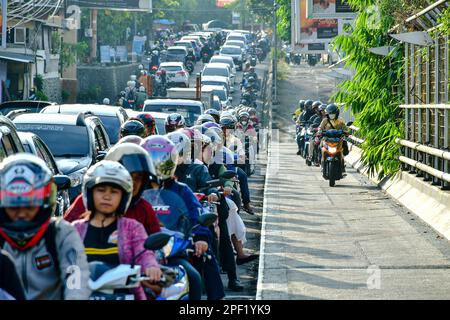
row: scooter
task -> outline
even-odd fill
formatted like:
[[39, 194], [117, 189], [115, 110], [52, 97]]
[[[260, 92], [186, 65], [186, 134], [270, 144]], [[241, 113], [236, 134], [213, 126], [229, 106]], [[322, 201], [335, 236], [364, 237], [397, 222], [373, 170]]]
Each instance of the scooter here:
[[345, 134], [344, 131], [332, 129], [322, 132], [322, 136], [324, 137], [322, 149], [323, 165], [323, 176], [325, 180], [329, 180], [329, 186], [334, 187], [336, 181], [343, 178], [342, 157], [342, 153], [343, 149], [339, 147], [343, 138]]

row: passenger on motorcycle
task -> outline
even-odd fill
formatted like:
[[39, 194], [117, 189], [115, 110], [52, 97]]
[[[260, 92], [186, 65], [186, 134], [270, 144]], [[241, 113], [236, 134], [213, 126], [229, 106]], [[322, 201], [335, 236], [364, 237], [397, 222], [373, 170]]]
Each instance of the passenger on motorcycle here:
[[[44, 161], [33, 155], [24, 153], [11, 156], [2, 161], [0, 168], [0, 248], [8, 252], [12, 257], [17, 271], [21, 270], [19, 277], [24, 286], [25, 295], [27, 300], [87, 300], [92, 292], [88, 287], [89, 269], [82, 241], [74, 227], [64, 220], [52, 218], [56, 204], [57, 188], [54, 182], [52, 173]], [[77, 286], [73, 286], [73, 276], [77, 276]]]
[[120, 138], [131, 135], [135, 135], [140, 137], [143, 138], [145, 137], [145, 128], [143, 123], [138, 119], [130, 119], [121, 125], [120, 130]]
[[136, 118], [140, 119], [143, 123], [145, 128], [145, 137], [147, 137], [151, 135], [155, 135], [156, 133], [156, 122], [154, 118], [151, 114], [147, 113], [138, 113], [140, 114], [136, 115]]
[[[174, 175], [177, 167], [178, 159], [178, 151], [173, 142], [166, 137], [162, 136], [152, 136], [145, 139], [141, 145], [149, 154], [153, 161], [159, 181], [159, 183], [151, 182], [152, 189], [168, 190], [177, 194], [184, 202], [187, 208], [191, 226], [197, 225], [199, 215], [203, 208], [192, 191], [186, 184], [178, 182]], [[225, 295], [217, 262], [209, 247], [212, 240], [212, 235], [209, 229], [205, 227], [199, 226], [194, 229], [195, 236], [194, 238], [195, 246], [194, 263], [195, 267], [194, 269], [186, 259], [178, 259], [172, 262], [182, 265], [186, 270], [189, 276], [190, 294], [190, 300], [200, 300], [202, 291], [201, 278], [198, 270], [204, 270], [205, 283], [208, 300], [216, 300], [224, 298]], [[203, 261], [202, 256], [205, 252], [212, 255], [212, 259]]]
[[142, 110], [145, 100], [149, 99], [147, 94], [146, 89], [144, 86], [140, 86], [139, 89], [139, 90], [136, 94], [135, 110]]
[[211, 115], [213, 118], [215, 123], [219, 123], [220, 119], [220, 111], [213, 109], [209, 109], [204, 112], [204, 114], [206, 114]]
[[[155, 283], [159, 281], [162, 273], [153, 251], [145, 250], [144, 243], [147, 238], [147, 234], [142, 224], [133, 219], [123, 217], [133, 198], [133, 182], [131, 176], [123, 165], [115, 161], [103, 160], [89, 168], [85, 175], [82, 188], [83, 202], [88, 212], [86, 218], [74, 221], [73, 223], [83, 241], [89, 262], [98, 261], [106, 264], [114, 268], [121, 264], [140, 264], [143, 271], [150, 279], [150, 283]], [[136, 300], [147, 300], [142, 285], [133, 290]]]

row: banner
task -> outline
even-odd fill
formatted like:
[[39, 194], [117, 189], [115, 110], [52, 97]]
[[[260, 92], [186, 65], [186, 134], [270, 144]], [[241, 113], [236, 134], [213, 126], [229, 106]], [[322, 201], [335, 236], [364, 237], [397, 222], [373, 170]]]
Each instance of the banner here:
[[232, 14], [232, 22], [233, 26], [235, 24], [240, 24], [240, 13], [238, 12], [233, 11]]
[[132, 11], [143, 11], [152, 12], [152, 0], [87, 0], [68, 0], [68, 6], [75, 5], [82, 8], [101, 9], [121, 10]]
[[307, 0], [300, 0], [300, 44], [321, 43], [327, 43], [331, 41], [331, 39], [338, 35], [338, 23], [337, 19], [311, 19], [307, 18], [306, 11], [306, 4]]
[[321, 18], [331, 19], [342, 18], [354, 18], [356, 15], [348, 4], [345, 0], [307, 0], [307, 17], [316, 19]]
[[147, 37], [145, 36], [134, 36], [133, 42], [132, 45], [132, 52], [136, 53], [139, 56], [143, 55], [144, 51], [145, 41], [146, 43]]

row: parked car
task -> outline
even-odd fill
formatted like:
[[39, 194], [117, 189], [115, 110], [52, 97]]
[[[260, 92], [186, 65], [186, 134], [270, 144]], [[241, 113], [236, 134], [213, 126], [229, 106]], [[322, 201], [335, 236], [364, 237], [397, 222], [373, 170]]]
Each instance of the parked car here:
[[0, 115], [0, 162], [5, 158], [11, 155], [18, 153], [25, 152], [24, 146], [23, 146], [19, 137], [15, 126], [12, 121], [4, 116]]
[[167, 85], [170, 87], [174, 86], [176, 87], [180, 86], [185, 87], [189, 87], [189, 72], [185, 68], [183, 63], [179, 62], [165, 62], [160, 65], [156, 75], [160, 77], [162, 69], [166, 71], [166, 75]]
[[18, 134], [23, 146], [24, 146], [25, 152], [33, 154], [44, 160], [54, 176], [63, 176], [67, 178], [68, 182], [67, 188], [62, 190], [58, 190], [57, 197], [57, 204], [55, 210], [55, 216], [63, 216], [65, 211], [70, 207], [70, 198], [68, 190], [70, 186], [70, 178], [64, 175], [57, 165], [56, 161], [53, 155], [47, 145], [43, 142], [41, 138], [35, 134], [30, 132], [23, 132], [19, 131]]
[[55, 105], [49, 106], [43, 109], [40, 113], [55, 114], [71, 114], [75, 115], [81, 112], [90, 112], [99, 118], [102, 122], [105, 128], [109, 138], [110, 142], [112, 145], [116, 144], [119, 139], [120, 132], [119, 131], [122, 124], [128, 120], [128, 116], [124, 108], [115, 106], [100, 105], [92, 104], [67, 104], [65, 105]]
[[241, 72], [243, 68], [244, 58], [244, 57], [242, 49], [238, 46], [223, 46], [220, 51], [220, 55], [224, 56], [228, 56], [232, 57], [235, 64], [239, 69]]
[[78, 115], [56, 114], [46, 114], [42, 113], [34, 114], [26, 114], [20, 115], [14, 119], [14, 123], [19, 131], [31, 132], [39, 136], [49, 148], [54, 157], [61, 172], [68, 176], [71, 181], [71, 188], [68, 190], [71, 202], [81, 191], [82, 179], [87, 169], [98, 161], [103, 159], [110, 147], [109, 137], [103, 124], [99, 118], [89, 113], [80, 112]]
[[187, 126], [191, 126], [194, 125], [199, 116], [203, 114], [204, 110], [203, 103], [200, 101], [184, 99], [154, 99], [152, 100], [146, 100], [144, 106], [143, 111], [149, 112], [153, 114], [153, 112], [159, 112], [167, 114], [174, 113], [179, 113], [185, 118]]

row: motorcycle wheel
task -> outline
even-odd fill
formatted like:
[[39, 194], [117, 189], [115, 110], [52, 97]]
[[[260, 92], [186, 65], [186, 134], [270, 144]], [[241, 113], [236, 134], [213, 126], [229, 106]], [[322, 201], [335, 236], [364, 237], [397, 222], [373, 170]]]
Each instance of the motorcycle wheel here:
[[306, 162], [307, 166], [312, 166], [312, 161], [308, 159], [306, 159]]
[[340, 175], [340, 165], [339, 161], [333, 161], [329, 163], [330, 168], [329, 169], [329, 185], [330, 187], [334, 187], [335, 186], [335, 182], [338, 178]]

